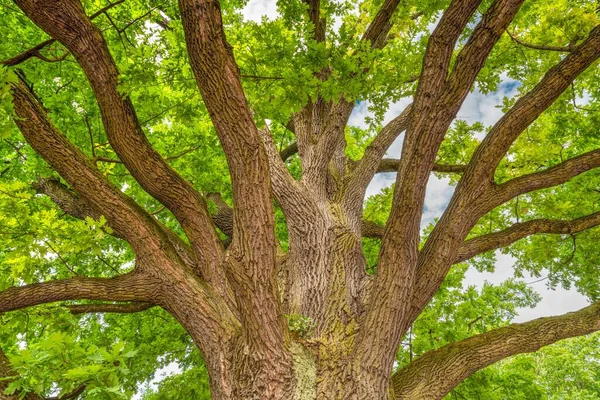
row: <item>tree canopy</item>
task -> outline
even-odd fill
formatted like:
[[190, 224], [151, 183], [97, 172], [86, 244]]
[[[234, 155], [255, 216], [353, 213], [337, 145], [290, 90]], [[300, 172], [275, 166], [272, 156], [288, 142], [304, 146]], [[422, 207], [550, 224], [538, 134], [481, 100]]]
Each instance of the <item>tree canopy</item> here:
[[[252, 223], [272, 206], [274, 264], [294, 251], [292, 224], [306, 223], [290, 198], [326, 189], [329, 203], [358, 210], [362, 249], [372, 301], [413, 315], [402, 329], [392, 368], [407, 380], [428, 360], [481, 345], [489, 336], [524, 338], [524, 346], [492, 361], [474, 359], [479, 366], [447, 389], [451, 399], [594, 399], [600, 397], [599, 334], [581, 335], [600, 329], [600, 245], [600, 71], [595, 61], [600, 55], [600, 11], [596, 0], [462, 1], [305, 0], [277, 1], [277, 15], [256, 21], [243, 16], [249, 1], [221, 0], [223, 44], [216, 17], [208, 21], [186, 18], [201, 1], [129, 0], [82, 0], [82, 9], [101, 35], [85, 37], [89, 50], [76, 40], [88, 27], [66, 11], [53, 17], [53, 5], [34, 10], [41, 2], [0, 0], [0, 106], [0, 398], [51, 399], [210, 399], [209, 354], [180, 322], [186, 317], [153, 298], [155, 288], [137, 281], [137, 270], [153, 271], [174, 253], [202, 278], [198, 292], [215, 283], [195, 311], [216, 310], [224, 333], [265, 322], [252, 311], [271, 305], [235, 289], [242, 278], [215, 268], [230, 258], [249, 267], [258, 281], [278, 275], [251, 257], [265, 243]], [[574, 288], [595, 304], [580, 312], [527, 325], [510, 325], [520, 308], [535, 307], [540, 297], [522, 278], [523, 274], [544, 278], [550, 287]], [[455, 118], [465, 96], [475, 89], [485, 95], [497, 93], [508, 83], [515, 88], [501, 103], [502, 119], [492, 125]], [[420, 260], [403, 281], [415, 283], [409, 306], [387, 306], [385, 279], [397, 279], [396, 269], [383, 267], [415, 261], [394, 251], [413, 244]], [[430, 174], [445, 178], [457, 190], [444, 215], [421, 227], [425, 185]], [[327, 141], [303, 136], [300, 116], [310, 106], [346, 121], [357, 104], [368, 107], [367, 123], [356, 127], [337, 120], [316, 128]], [[493, 272], [498, 250], [515, 258], [514, 279], [477, 288], [464, 279], [468, 269]], [[308, 305], [303, 312], [285, 312], [286, 334], [300, 340], [321, 329]], [[395, 184], [362, 200], [373, 175], [404, 173]], [[209, 101], [237, 91], [212, 76], [236, 77], [236, 62], [244, 95], [234, 103]], [[383, 348], [388, 339], [375, 335], [357, 339], [357, 345]], [[253, 124], [261, 136], [225, 134], [244, 131], [244, 123]], [[166, 368], [177, 372], [152, 387], [148, 385]], [[404, 140], [402, 154], [386, 154], [389, 145]], [[400, 135], [405, 132], [441, 131], [436, 137]], [[341, 155], [333, 132], [340, 126], [344, 133]], [[348, 198], [330, 193], [330, 186], [348, 188]], [[213, 249], [234, 249], [225, 258], [211, 257]], [[311, 154], [330, 149], [332, 155], [324, 162]], [[404, 242], [404, 227], [411, 225], [418, 231]], [[233, 297], [220, 281], [234, 281]], [[210, 40], [190, 40], [192, 33], [200, 37], [209, 30]], [[542, 346], [570, 336], [579, 336], [536, 351]], [[366, 311], [365, 326], [379, 314]], [[495, 188], [478, 186], [490, 176]], [[208, 318], [197, 323], [216, 332]], [[235, 58], [219, 57], [229, 49]], [[222, 302], [211, 302], [213, 290]], [[203, 226], [218, 227], [208, 235]], [[185, 273], [172, 279], [185, 282]]]

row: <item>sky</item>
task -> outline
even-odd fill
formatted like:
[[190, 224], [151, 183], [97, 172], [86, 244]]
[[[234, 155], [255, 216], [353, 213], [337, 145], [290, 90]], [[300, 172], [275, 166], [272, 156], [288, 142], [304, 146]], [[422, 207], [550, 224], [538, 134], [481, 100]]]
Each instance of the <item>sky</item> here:
[[[485, 94], [475, 89], [466, 99], [456, 118], [470, 123], [480, 122], [487, 127], [491, 126], [503, 115], [499, 106], [505, 97], [512, 97], [517, 93], [519, 82], [504, 77], [497, 92]], [[545, 280], [530, 284], [540, 294], [542, 299], [534, 309], [522, 308], [513, 322], [523, 322], [540, 317], [562, 314], [582, 308], [589, 304], [586, 298], [572, 289], [566, 290], [561, 288], [549, 289]], [[426, 226], [436, 218], [441, 216], [453, 193], [453, 189], [446, 178], [439, 178], [432, 175], [427, 186], [424, 211], [421, 226]], [[472, 285], [482, 287], [485, 282], [499, 284], [513, 276], [515, 260], [511, 257], [498, 252], [495, 273], [481, 273], [472, 268], [466, 273], [465, 286]], [[272, 18], [277, 15], [276, 0], [250, 0], [243, 11], [245, 19], [259, 22], [264, 17]], [[395, 180], [395, 173], [376, 174], [367, 191], [367, 196], [378, 193], [385, 187], [392, 185]], [[355, 109], [349, 120], [349, 125], [366, 127], [365, 119], [368, 115], [368, 102], [361, 102]], [[391, 105], [385, 116], [384, 123], [398, 115], [412, 100], [407, 98]], [[179, 373], [177, 366], [173, 364], [157, 372], [151, 386], [155, 386], [166, 376]], [[386, 157], [399, 158], [402, 142], [402, 135], [390, 148]], [[525, 275], [522, 279], [527, 283], [539, 280], [539, 278]]]

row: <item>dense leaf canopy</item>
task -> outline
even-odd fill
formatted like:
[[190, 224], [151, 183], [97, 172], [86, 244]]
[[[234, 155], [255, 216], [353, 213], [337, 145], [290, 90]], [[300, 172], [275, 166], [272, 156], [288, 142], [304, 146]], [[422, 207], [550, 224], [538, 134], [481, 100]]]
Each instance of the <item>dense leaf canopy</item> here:
[[[108, 143], [96, 99], [79, 65], [59, 42], [50, 43], [16, 66], [9, 59], [50, 39], [9, 0], [0, 0], [0, 59], [6, 60], [0, 70], [0, 98], [3, 114], [0, 120], [0, 291], [15, 286], [78, 276], [111, 277], [134, 269], [134, 253], [126, 242], [113, 235], [104, 218], [79, 220], [64, 213], [39, 187], [47, 181], [62, 179], [26, 142], [14, 123], [10, 83], [22, 76], [33, 87], [57, 127], [98, 166], [105, 176], [159, 221], [184, 237], [175, 217], [139, 186]], [[428, 36], [450, 1], [403, 0], [394, 15], [388, 45], [376, 50], [359, 40], [383, 1], [321, 0], [321, 16], [328, 26], [326, 41], [317, 41], [303, 1], [277, 1], [277, 16], [256, 21], [244, 17], [248, 1], [230, 0], [221, 2], [227, 38], [233, 49], [249, 104], [258, 125], [268, 124], [279, 151], [294, 143], [294, 135], [286, 128], [290, 116], [317, 94], [328, 100], [340, 98], [369, 106], [367, 125], [346, 127], [347, 157], [357, 161], [389, 116], [389, 107], [414, 95]], [[45, 396], [70, 393], [85, 385], [85, 399], [141, 398], [146, 399], [209, 399], [208, 376], [200, 354], [183, 328], [166, 312], [156, 306], [136, 313], [80, 313], [72, 306], [83, 302], [64, 302], [0, 314], [0, 345], [16, 372], [4, 393], [33, 392]], [[136, 0], [117, 1], [84, 0], [87, 15], [106, 10], [92, 20], [101, 29], [121, 73], [119, 91], [131, 98], [143, 129], [154, 148], [201, 193], [218, 193], [231, 205], [230, 175], [223, 150], [193, 77], [176, 1]], [[600, 300], [600, 227], [579, 232], [530, 236], [501, 250], [515, 258], [515, 279], [477, 288], [464, 281], [468, 268], [493, 272], [496, 254], [492, 250], [455, 265], [434, 298], [406, 335], [397, 357], [398, 368], [427, 351], [510, 323], [522, 307], [535, 307], [540, 296], [520, 278], [525, 274], [547, 278], [549, 287], [573, 288], [594, 302]], [[507, 84], [518, 86], [513, 97], [503, 99], [503, 112], [539, 82], [545, 72], [566, 56], [600, 21], [597, 2], [589, 0], [527, 0], [486, 61], [474, 88], [487, 95]], [[559, 342], [534, 354], [513, 357], [478, 372], [450, 393], [450, 399], [594, 399], [600, 397], [599, 335]], [[497, 183], [547, 168], [600, 147], [600, 70], [593, 65], [517, 139], [496, 170]], [[600, 170], [590, 170], [565, 184], [520, 195], [481, 218], [469, 236], [476, 237], [539, 218], [572, 220], [600, 211]], [[441, 145], [437, 164], [465, 165], [491, 126], [456, 119]], [[390, 212], [393, 190], [388, 188], [364, 201], [364, 217], [383, 226]], [[379, 239], [364, 238], [363, 247], [370, 273], [376, 273]], [[282, 211], [276, 207], [277, 236], [283, 251], [287, 250], [287, 229]], [[490, 1], [484, 1], [465, 30], [456, 50], [460, 50]], [[299, 158], [293, 154], [285, 163], [296, 178], [302, 173]], [[148, 385], [164, 367], [176, 373], [152, 388]], [[435, 172], [455, 186], [460, 175]], [[436, 221], [423, 229], [423, 243]], [[210, 211], [215, 213], [219, 203], [209, 202]]]

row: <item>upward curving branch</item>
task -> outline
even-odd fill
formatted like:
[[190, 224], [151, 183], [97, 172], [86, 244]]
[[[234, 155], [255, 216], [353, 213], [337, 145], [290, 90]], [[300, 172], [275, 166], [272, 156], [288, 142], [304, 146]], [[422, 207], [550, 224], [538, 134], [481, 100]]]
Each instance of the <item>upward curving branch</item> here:
[[564, 183], [576, 176], [596, 168], [600, 167], [600, 148], [572, 158], [545, 170], [515, 178], [499, 185], [495, 191], [494, 203], [500, 204], [504, 203], [521, 194], [530, 192], [559, 185]]
[[[422, 71], [412, 107], [411, 116], [404, 139], [391, 213], [381, 246], [378, 268], [368, 308], [358, 340], [357, 347], [361, 365], [378, 380], [385, 382], [391, 370], [394, 352], [409, 324], [407, 314], [413, 289], [413, 282], [417, 263], [421, 212], [424, 202], [426, 184], [433, 165], [437, 151], [449, 126], [483, 63], [476, 64], [472, 69], [459, 68], [458, 63], [454, 73], [461, 85], [450, 84], [453, 80], [447, 77], [452, 52], [461, 33], [479, 5], [480, 0], [454, 0], [449, 6], [429, 39], [423, 63]], [[510, 22], [509, 13], [501, 13], [497, 3], [504, 5], [505, 1], [499, 0], [490, 7], [491, 17], [482, 19], [469, 42], [482, 46], [479, 56], [485, 59], [500, 34], [496, 34], [495, 24], [504, 28]], [[471, 48], [468, 43], [460, 54], [471, 54]], [[490, 31], [489, 35], [479, 40], [480, 30]], [[374, 347], [381, 350], [376, 352], [366, 350]], [[387, 328], [383, 330], [382, 321], [386, 321]], [[512, 6], [510, 11], [517, 13]], [[470, 84], [464, 84], [471, 78]]]
[[511, 325], [463, 340], [426, 353], [395, 374], [392, 379], [392, 383], [396, 399], [424, 400], [442, 398], [463, 380], [476, 371], [512, 355], [536, 351], [542, 347], [564, 339], [588, 334], [600, 330], [600, 302], [578, 311], [559, 316], [541, 318], [525, 323]]
[[[267, 382], [281, 382], [282, 378], [292, 374], [291, 359], [285, 348], [285, 324], [281, 310], [275, 281], [276, 249], [274, 211], [271, 199], [270, 170], [268, 158], [243, 90], [240, 79], [240, 73], [231, 48], [225, 37], [219, 0], [178, 0], [192, 70], [227, 159], [231, 177], [234, 207], [233, 220], [233, 240], [227, 251], [232, 257], [230, 274], [244, 328], [248, 371], [253, 369], [257, 371], [245, 379], [244, 385], [263, 385]], [[291, 387], [277, 389], [283, 397], [290, 395]]]

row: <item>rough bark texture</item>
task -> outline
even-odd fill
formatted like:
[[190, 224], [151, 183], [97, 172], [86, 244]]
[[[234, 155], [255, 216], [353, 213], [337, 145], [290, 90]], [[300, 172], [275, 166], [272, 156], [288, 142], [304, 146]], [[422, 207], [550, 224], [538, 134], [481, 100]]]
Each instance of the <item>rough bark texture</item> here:
[[[431, 351], [392, 376], [393, 363], [403, 335], [435, 293], [453, 264], [535, 234], [570, 234], [600, 225], [600, 213], [569, 221], [539, 219], [516, 224], [505, 230], [465, 240], [479, 218], [519, 194], [559, 185], [577, 175], [600, 166], [600, 149], [583, 154], [546, 170], [498, 184], [492, 180], [497, 164], [521, 133], [569, 87], [573, 80], [600, 57], [600, 26], [579, 46], [569, 46], [568, 54], [494, 126], [467, 165], [436, 164], [439, 146], [490, 52], [520, 8], [524, 0], [495, 0], [484, 12], [451, 68], [451, 59], [459, 38], [480, 4], [479, 0], [452, 0], [429, 40], [413, 103], [381, 130], [358, 162], [346, 159], [344, 131], [354, 103], [341, 98], [331, 102], [317, 95], [289, 120], [297, 141], [279, 153], [267, 128], [258, 129], [243, 90], [232, 49], [226, 39], [218, 0], [178, 0], [191, 67], [227, 159], [232, 182], [233, 206], [229, 206], [218, 193], [200, 194], [153, 149], [138, 121], [132, 101], [118, 92], [119, 72], [101, 33], [78, 0], [14, 0], [23, 12], [52, 38], [2, 63], [12, 66], [33, 58], [45, 59], [41, 51], [55, 41], [63, 45], [81, 66], [97, 99], [107, 137], [118, 157], [142, 188], [173, 213], [189, 241], [189, 245], [108, 181], [95, 165], [57, 129], [24, 77], [12, 86], [17, 125], [28, 143], [65, 181], [42, 178], [33, 186], [74, 218], [105, 217], [115, 236], [128, 242], [137, 257], [133, 273], [108, 279], [83, 277], [10, 288], [0, 294], [0, 313], [49, 302], [95, 300], [103, 303], [66, 305], [72, 313], [105, 312], [138, 312], [158, 305], [172, 314], [190, 334], [205, 358], [214, 399], [378, 399], [439, 399], [473, 372], [510, 355], [532, 351], [557, 340], [600, 330], [598, 304], [574, 313], [498, 329]], [[432, 172], [460, 174], [461, 178], [449, 206], [420, 251], [420, 223], [427, 181]], [[377, 172], [398, 172], [392, 210], [386, 227], [362, 219], [362, 210], [366, 187]], [[361, 37], [373, 49], [385, 47], [399, 1], [386, 0]], [[273, 197], [284, 212], [289, 230], [289, 253], [280, 254], [275, 237]], [[367, 275], [361, 242], [362, 236], [382, 240], [376, 276]], [[316, 42], [325, 42], [327, 23], [321, 16], [319, 0], [304, 0]], [[404, 131], [405, 136], [400, 160], [383, 158], [390, 145]], [[284, 162], [297, 152], [302, 164], [303, 178], [295, 180]], [[308, 319], [313, 327], [303, 333], [290, 328], [285, 316]], [[0, 352], [0, 373], [5, 376], [13, 373], [4, 354]], [[209, 215], [205, 197], [217, 205], [216, 214]], [[325, 81], [330, 73], [323, 69], [315, 77]], [[223, 244], [215, 228], [229, 237]]]

